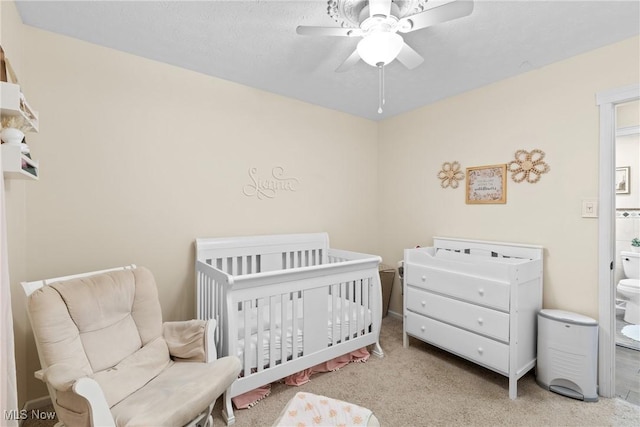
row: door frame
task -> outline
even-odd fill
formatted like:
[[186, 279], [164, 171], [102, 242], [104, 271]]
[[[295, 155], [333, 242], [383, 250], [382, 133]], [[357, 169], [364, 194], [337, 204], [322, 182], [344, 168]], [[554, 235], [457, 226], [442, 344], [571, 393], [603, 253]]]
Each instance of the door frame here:
[[598, 364], [598, 372], [599, 394], [604, 397], [610, 398], [615, 396], [615, 311], [614, 307], [615, 297], [614, 271], [615, 263], [615, 204], [614, 179], [615, 169], [616, 105], [640, 99], [640, 85], [637, 84], [602, 92], [596, 94], [596, 103], [599, 107], [600, 121], [599, 170], [598, 266], [599, 327]]

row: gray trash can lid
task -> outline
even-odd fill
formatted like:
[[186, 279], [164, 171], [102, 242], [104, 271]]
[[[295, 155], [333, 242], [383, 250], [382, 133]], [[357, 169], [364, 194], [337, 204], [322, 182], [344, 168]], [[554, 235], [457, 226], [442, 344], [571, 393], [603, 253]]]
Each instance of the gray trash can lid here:
[[563, 321], [570, 323], [582, 325], [597, 325], [597, 321], [590, 317], [575, 313], [561, 310], [551, 309], [542, 309], [539, 313], [540, 316], [554, 320], [558, 320]]

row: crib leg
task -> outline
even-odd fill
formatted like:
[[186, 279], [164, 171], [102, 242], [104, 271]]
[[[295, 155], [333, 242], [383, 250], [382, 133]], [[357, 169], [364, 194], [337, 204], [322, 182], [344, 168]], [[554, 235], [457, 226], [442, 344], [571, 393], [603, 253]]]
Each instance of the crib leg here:
[[233, 425], [235, 422], [235, 417], [233, 411], [232, 403], [231, 398], [228, 391], [224, 393], [223, 400], [223, 405], [222, 416], [227, 426]]
[[372, 353], [376, 356], [380, 358], [382, 358], [384, 357], [384, 353], [379, 343], [380, 342], [376, 342], [372, 351]]

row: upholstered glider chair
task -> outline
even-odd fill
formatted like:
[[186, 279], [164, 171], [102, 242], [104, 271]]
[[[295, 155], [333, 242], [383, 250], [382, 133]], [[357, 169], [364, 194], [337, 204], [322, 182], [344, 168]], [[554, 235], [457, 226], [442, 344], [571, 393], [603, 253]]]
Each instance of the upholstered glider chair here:
[[227, 391], [240, 372], [240, 361], [234, 357], [216, 358], [213, 334], [216, 325], [214, 321], [163, 322], [155, 281], [149, 269], [129, 267], [22, 284], [28, 296], [27, 306], [42, 368], [35, 375], [46, 383], [59, 419], [65, 426], [207, 426], [212, 424], [211, 412], [216, 399]]

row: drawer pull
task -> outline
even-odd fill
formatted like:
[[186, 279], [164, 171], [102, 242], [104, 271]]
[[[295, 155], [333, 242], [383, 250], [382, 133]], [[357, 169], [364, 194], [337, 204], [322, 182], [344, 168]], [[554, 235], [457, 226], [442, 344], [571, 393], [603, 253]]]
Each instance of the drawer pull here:
[[424, 301], [421, 301], [421, 305], [424, 307], [426, 307], [426, 301], [422, 300]]
[[480, 296], [484, 296], [485, 291], [484, 290], [483, 288], [479, 288], [478, 291], [478, 292]]
[[480, 355], [482, 355], [484, 351], [482, 347], [478, 347], [478, 349], [477, 350]]
[[421, 328], [420, 328], [423, 333], [426, 329], [426, 327], [425, 326], [421, 326]]
[[426, 278], [427, 279], [425, 275], [424, 274], [421, 278], [422, 281], [425, 282], [426, 282]]
[[477, 321], [479, 325], [483, 325], [483, 318], [479, 317]]

